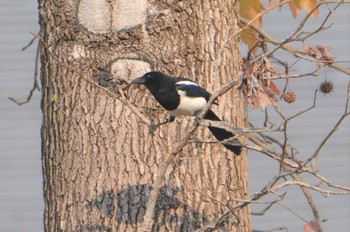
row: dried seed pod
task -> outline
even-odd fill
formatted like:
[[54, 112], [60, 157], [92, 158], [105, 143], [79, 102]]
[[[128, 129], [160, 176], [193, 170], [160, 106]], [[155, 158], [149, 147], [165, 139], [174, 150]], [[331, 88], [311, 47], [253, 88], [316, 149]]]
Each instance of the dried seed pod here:
[[284, 101], [290, 104], [295, 102], [296, 98], [296, 96], [295, 92], [290, 91], [288, 92], [283, 93], [282, 98], [283, 96]]
[[329, 93], [333, 92], [334, 88], [334, 86], [332, 82], [330, 81], [325, 80], [325, 81], [320, 84], [320, 91], [325, 94], [329, 94]]

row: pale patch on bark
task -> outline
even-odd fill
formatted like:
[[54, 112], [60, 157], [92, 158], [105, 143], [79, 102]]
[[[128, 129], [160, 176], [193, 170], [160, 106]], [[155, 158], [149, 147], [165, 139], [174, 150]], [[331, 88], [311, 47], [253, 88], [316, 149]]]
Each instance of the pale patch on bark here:
[[78, 11], [78, 18], [81, 24], [82, 24], [90, 31], [97, 33], [104, 33], [109, 32], [110, 28], [111, 8], [107, 1], [103, 0], [83, 0], [79, 2]]
[[133, 79], [141, 76], [145, 73], [151, 71], [151, 65], [147, 62], [139, 60], [131, 59], [119, 59], [112, 63], [112, 64], [110, 68], [111, 75], [115, 78], [126, 79], [127, 76], [129, 79]]
[[146, 0], [132, 0], [134, 1], [126, 0], [117, 0], [113, 8], [112, 23], [112, 27], [114, 31], [118, 31], [119, 30], [133, 27], [138, 25], [144, 23], [146, 14], [146, 10], [147, 2]]
[[146, 15], [147, 4], [147, 0], [135, 0], [131, 1], [127, 0], [108, 1], [104, 0], [80, 0], [78, 8], [78, 18], [80, 23], [84, 26], [90, 31], [96, 33], [107, 33], [113, 31], [119, 31], [119, 30], [131, 28], [144, 23]]
[[69, 60], [76, 60], [84, 58], [87, 56], [88, 56], [87, 51], [83, 45], [77, 44], [75, 44], [74, 43], [73, 48], [70, 55]]

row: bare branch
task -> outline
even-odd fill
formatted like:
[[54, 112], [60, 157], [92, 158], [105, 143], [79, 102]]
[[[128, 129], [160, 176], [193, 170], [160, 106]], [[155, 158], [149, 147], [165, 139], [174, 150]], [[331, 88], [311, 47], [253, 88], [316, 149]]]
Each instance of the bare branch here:
[[311, 185], [302, 181], [286, 181], [281, 184], [273, 187], [272, 187], [270, 191], [277, 191], [287, 186], [295, 185], [308, 188], [316, 191], [322, 194], [326, 197], [328, 197], [331, 195], [349, 195], [350, 193], [346, 191], [342, 192], [339, 192], [322, 189], [318, 187]]
[[282, 231], [286, 231], [286, 232], [289, 230], [285, 227], [277, 227], [279, 228], [275, 228], [270, 230], [262, 230], [264, 231], [260, 230], [254, 230], [253, 228], [252, 232], [267, 232]]
[[335, 125], [332, 129], [322, 141], [315, 151], [302, 165], [304, 166], [311, 161], [316, 158], [319, 154], [321, 150], [327, 142], [338, 129], [344, 119], [350, 115], [350, 112], [348, 111], [350, 91], [350, 83], [349, 81], [347, 92], [347, 99], [345, 104], [345, 108], [344, 112], [339, 119]]
[[[348, 75], [350, 75], [350, 69], [336, 65], [333, 61], [327, 61], [315, 59], [314, 57], [310, 58], [308, 58], [309, 54], [303, 50], [298, 49], [285, 44], [293, 41], [290, 38], [285, 40], [281, 42], [276, 40], [273, 38], [266, 32], [260, 27], [244, 18], [239, 18], [239, 21], [243, 24], [248, 25], [257, 32], [258, 32], [265, 42], [268, 42], [291, 53], [295, 56], [298, 57], [314, 62], [321, 62], [330, 67], [335, 69]], [[321, 3], [319, 4], [323, 4], [325, 3]], [[340, 2], [341, 3], [344, 1]]]
[[[315, 221], [318, 222], [320, 222], [320, 216], [315, 203], [310, 192], [306, 186], [301, 186], [300, 184], [300, 187], [311, 209], [313, 213]], [[302, 179], [299, 174], [294, 173], [290, 176], [292, 176], [294, 180], [304, 183], [302, 180]], [[322, 229], [320, 225], [319, 231], [322, 232]]]
[[315, 71], [307, 73], [301, 74], [277, 74], [268, 78], [265, 79], [269, 80], [284, 79], [289, 79], [302, 78], [308, 76], [316, 76], [318, 75], [318, 71], [316, 69]]
[[266, 55], [267, 57], [271, 55], [276, 51], [281, 48], [281, 47], [287, 43], [291, 42], [296, 40], [292, 38], [303, 28], [308, 20], [312, 15], [322, 4], [323, 3], [319, 3], [307, 14], [298, 26], [296, 30], [289, 36], [283, 41], [279, 43], [279, 45]]
[[[10, 100], [14, 102], [18, 105], [20, 106], [30, 102], [31, 99], [35, 90], [41, 91], [40, 90], [40, 88], [38, 80], [38, 70], [39, 56], [41, 44], [40, 41], [37, 46], [37, 48], [35, 60], [34, 78], [33, 82], [33, 86], [29, 93], [26, 100], [22, 102], [19, 101], [12, 97], [9, 97], [9, 101]], [[36, 38], [35, 36], [26, 47], [22, 48], [22, 52], [23, 51], [33, 44]]]
[[[251, 215], [257, 216], [261, 216], [265, 215], [265, 214], [272, 206], [276, 204], [280, 205], [279, 202], [283, 200], [286, 194], [285, 192], [280, 198], [280, 199], [275, 200], [271, 202], [266, 202], [266, 204], [268, 204], [262, 211], [258, 212], [252, 212]], [[253, 201], [250, 203], [257, 203], [257, 201]]]
[[37, 38], [34, 36], [26, 46], [21, 49], [21, 51], [23, 51], [30, 47], [34, 42]]
[[286, 1], [281, 1], [281, 2], [270, 7], [264, 11], [258, 14], [252, 19], [250, 21], [246, 20], [245, 22], [241, 22], [241, 19], [239, 19], [239, 22], [244, 24], [245, 26], [246, 27], [242, 27], [232, 35], [231, 39], [239, 34], [248, 28], [252, 25], [254, 25], [254, 22], [264, 15], [268, 13], [268, 12], [273, 10], [274, 9], [281, 7], [285, 4], [286, 4], [292, 1], [293, 0], [284, 0]]
[[313, 104], [309, 107], [308, 108], [301, 111], [291, 116], [287, 119], [288, 121], [294, 119], [294, 118], [303, 114], [315, 108], [316, 106], [317, 94], [318, 90], [315, 90], [313, 101]]
[[32, 97], [34, 92], [37, 88], [35, 85], [34, 83], [34, 85], [30, 91], [28, 95], [26, 100], [21, 102], [12, 97], [8, 97], [8, 99], [12, 101], [18, 105], [20, 106], [25, 104], [29, 102], [30, 102], [30, 101]]

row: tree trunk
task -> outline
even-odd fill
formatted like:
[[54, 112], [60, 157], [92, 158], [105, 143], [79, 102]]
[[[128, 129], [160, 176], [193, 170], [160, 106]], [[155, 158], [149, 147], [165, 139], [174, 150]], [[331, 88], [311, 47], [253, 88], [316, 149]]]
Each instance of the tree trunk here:
[[[44, 220], [45, 231], [137, 231], [141, 226], [146, 209], [147, 200], [162, 162], [186, 133], [188, 127], [195, 119], [184, 117], [149, 134], [147, 119], [155, 123], [164, 120], [166, 114], [146, 90], [128, 84], [133, 79], [152, 69], [162, 71], [170, 75], [189, 77], [212, 93], [236, 77], [240, 67], [237, 39], [234, 35], [237, 25], [236, 16], [238, 3], [234, 1], [219, 0], [207, 1], [152, 1], [140, 0], [130, 1], [122, 0], [106, 1], [39, 0], [39, 8], [42, 44], [41, 51], [43, 93], [42, 98], [43, 123], [42, 130], [42, 153], [45, 209]], [[189, 142], [168, 168], [158, 196], [154, 214], [153, 231], [192, 231], [215, 224], [222, 215], [238, 203], [233, 199], [246, 199], [248, 195], [246, 155], [235, 156], [219, 144]], [[219, 99], [220, 105], [212, 107], [224, 120], [238, 126], [244, 126], [244, 105], [236, 96], [235, 91], [231, 90]], [[231, 211], [232, 215], [215, 226], [225, 231], [250, 231], [249, 207]], [[200, 141], [214, 140], [207, 129], [199, 127], [193, 135]], [[110, 94], [98, 83], [104, 86], [115, 94]]]

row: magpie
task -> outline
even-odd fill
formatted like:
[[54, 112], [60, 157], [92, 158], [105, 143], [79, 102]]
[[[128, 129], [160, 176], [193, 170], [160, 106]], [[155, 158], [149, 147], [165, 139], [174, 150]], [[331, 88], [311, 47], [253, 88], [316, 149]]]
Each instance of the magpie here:
[[[179, 116], [183, 115], [188, 116], [194, 116], [204, 109], [211, 95], [206, 90], [190, 80], [182, 77], [172, 77], [160, 72], [153, 71], [145, 74], [141, 77], [133, 80], [131, 84], [141, 84], [146, 86], [146, 87], [163, 108], [169, 113], [169, 117], [163, 122], [156, 125], [158, 126], [175, 120], [175, 116]], [[207, 127], [218, 141], [223, 141], [236, 135], [221, 128], [210, 126]], [[242, 146], [238, 140], [234, 138], [233, 143], [238, 145], [224, 144], [227, 149], [233, 152], [237, 155], [240, 155]], [[220, 121], [220, 119], [213, 111], [209, 109], [204, 117], [206, 119], [216, 121]]]

